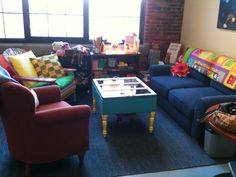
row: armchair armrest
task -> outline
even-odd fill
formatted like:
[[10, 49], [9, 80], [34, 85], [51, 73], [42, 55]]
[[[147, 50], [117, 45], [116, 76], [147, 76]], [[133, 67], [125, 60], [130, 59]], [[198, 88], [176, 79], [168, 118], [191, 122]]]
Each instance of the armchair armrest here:
[[76, 72], [78, 70], [74, 68], [63, 68], [63, 69], [65, 73], [72, 72]]
[[35, 121], [40, 124], [44, 124], [57, 123], [61, 122], [77, 120], [87, 118], [89, 118], [91, 111], [90, 107], [87, 105], [79, 105], [75, 106], [67, 107], [55, 109], [44, 111], [40, 111], [36, 113], [36, 117]]
[[55, 78], [36, 78], [25, 76], [13, 76], [14, 79], [18, 81], [27, 81], [42, 82], [46, 82], [51, 84], [55, 84], [56, 80]]
[[170, 74], [170, 70], [172, 65], [170, 64], [166, 64], [162, 65], [151, 65], [149, 68], [150, 77], [161, 75], [168, 75]]
[[50, 86], [45, 86], [41, 87], [33, 88], [36, 93], [39, 100], [39, 103], [42, 104], [54, 103], [55, 102], [61, 101], [61, 95], [60, 88], [58, 86], [54, 85]]

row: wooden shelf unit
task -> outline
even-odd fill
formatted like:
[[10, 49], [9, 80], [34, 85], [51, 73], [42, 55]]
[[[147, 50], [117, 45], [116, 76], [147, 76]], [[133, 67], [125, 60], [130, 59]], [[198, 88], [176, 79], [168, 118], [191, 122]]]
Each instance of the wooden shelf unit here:
[[91, 70], [92, 78], [112, 77], [116, 77], [114, 76], [120, 77], [133, 76], [137, 76], [139, 71], [139, 63], [140, 53], [112, 53], [108, 52], [110, 53], [93, 54], [92, 52], [91, 57]]

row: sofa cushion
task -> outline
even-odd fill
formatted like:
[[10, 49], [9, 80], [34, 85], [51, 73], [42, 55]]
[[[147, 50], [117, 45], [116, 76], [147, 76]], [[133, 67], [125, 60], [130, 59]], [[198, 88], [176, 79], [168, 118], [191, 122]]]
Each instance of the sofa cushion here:
[[169, 101], [172, 105], [176, 107], [176, 109], [183, 113], [185, 116], [193, 120], [194, 108], [200, 98], [208, 96], [210, 96], [225, 95], [212, 87], [201, 87], [197, 88], [184, 88], [171, 90], [169, 93], [169, 98], [168, 96]]
[[158, 76], [152, 77], [151, 82], [151, 83], [153, 90], [157, 92], [163, 96], [167, 98], [168, 96], [169, 91], [173, 89], [180, 88], [186, 88], [199, 87], [203, 87], [207, 86], [203, 83], [191, 77], [185, 77], [187, 78], [179, 77], [175, 77], [170, 75], [168, 76]]
[[190, 68], [190, 75], [200, 81], [208, 85], [209, 85], [211, 79], [207, 76], [206, 76], [201, 73], [200, 73], [194, 69], [192, 68]]
[[235, 95], [236, 93], [236, 91], [233, 90], [225, 86], [220, 83], [213, 80], [211, 80], [210, 85], [212, 87], [223, 93], [227, 95]]
[[60, 88], [61, 89], [65, 88], [67, 86], [73, 82], [74, 80], [74, 76], [68, 75], [70, 76], [64, 76], [60, 78], [57, 78], [56, 83]]

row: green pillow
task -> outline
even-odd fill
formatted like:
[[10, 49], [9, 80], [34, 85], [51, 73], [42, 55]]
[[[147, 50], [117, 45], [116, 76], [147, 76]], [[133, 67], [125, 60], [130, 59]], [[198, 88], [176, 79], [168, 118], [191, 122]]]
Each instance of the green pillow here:
[[50, 83], [42, 82], [36, 82], [38, 83], [34, 84], [32, 88], [45, 86], [50, 85]]
[[184, 55], [182, 59], [182, 61], [187, 62], [187, 60], [193, 50], [197, 49], [195, 48], [189, 48]]
[[61, 89], [65, 88], [67, 86], [74, 81], [74, 76], [68, 75], [70, 76], [64, 76], [60, 78], [58, 78], [56, 79], [56, 83], [60, 88]]

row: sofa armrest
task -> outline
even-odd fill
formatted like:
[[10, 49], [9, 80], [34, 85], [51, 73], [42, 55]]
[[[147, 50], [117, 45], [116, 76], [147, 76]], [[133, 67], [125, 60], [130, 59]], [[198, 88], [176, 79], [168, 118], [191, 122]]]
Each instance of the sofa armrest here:
[[170, 74], [170, 70], [172, 65], [170, 64], [166, 64], [162, 65], [151, 65], [149, 68], [150, 77], [161, 75], [168, 75]]
[[217, 104], [229, 102], [236, 102], [236, 95], [223, 95], [221, 96], [210, 96], [201, 98], [200, 100], [195, 107], [194, 113], [196, 121], [197, 120], [198, 120], [204, 115], [208, 108]]
[[46, 86], [33, 88], [33, 89], [36, 93], [39, 100], [39, 103], [42, 104], [54, 103], [55, 102], [61, 101], [61, 92], [59, 87], [55, 85], [51, 85], [53, 86]]
[[54, 109], [49, 110], [45, 111], [40, 111], [36, 113], [36, 120], [35, 118], [36, 123], [41, 124], [51, 124], [63, 122], [66, 122], [80, 119], [89, 118], [91, 111], [90, 107], [87, 105], [78, 105], [76, 106], [66, 107]]
[[204, 132], [204, 124], [200, 123], [199, 121], [202, 116], [204, 116], [204, 115], [208, 108], [217, 104], [229, 102], [236, 102], [236, 95], [224, 95], [220, 96], [210, 96], [201, 98], [196, 105], [194, 109], [194, 116], [192, 124], [191, 132], [191, 136], [198, 140], [202, 141], [203, 140]]

